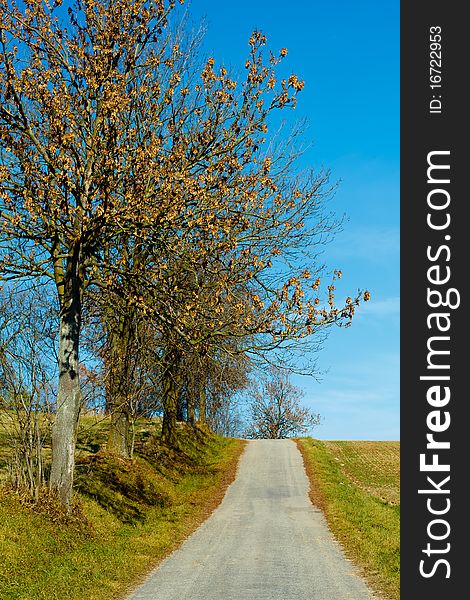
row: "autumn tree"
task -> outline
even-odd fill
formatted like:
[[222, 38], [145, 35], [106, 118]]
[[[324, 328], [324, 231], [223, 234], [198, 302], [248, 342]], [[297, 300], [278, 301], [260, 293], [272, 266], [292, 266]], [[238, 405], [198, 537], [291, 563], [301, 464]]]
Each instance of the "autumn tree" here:
[[[295, 141], [301, 132], [295, 128], [281, 143], [268, 136], [270, 114], [294, 106], [304, 83], [294, 74], [280, 81], [275, 72], [288, 51], [266, 52], [266, 39], [259, 31], [251, 35], [245, 74], [237, 80], [211, 56], [198, 67], [196, 42], [178, 29], [170, 34], [167, 23], [175, 4], [149, 0], [78, 0], [66, 11], [59, 1], [51, 5], [40, 0], [27, 0], [19, 7], [14, 0], [0, 0], [0, 268], [3, 278], [48, 278], [54, 282], [60, 313], [58, 360], [59, 380], [53, 436], [51, 484], [67, 507], [72, 493], [75, 441], [80, 408], [79, 355], [83, 302], [94, 288], [105, 294], [117, 289], [138, 320], [150, 319], [158, 338], [165, 437], [175, 443], [176, 404], [181, 383], [181, 366], [186, 353], [203, 358], [227, 351], [226, 339], [244, 340], [237, 351], [261, 357], [267, 352], [286, 351], [313, 338], [332, 323], [349, 324], [362, 296], [361, 292], [336, 305], [332, 281], [323, 302], [319, 297], [320, 271], [315, 259], [318, 247], [329, 238], [337, 223], [324, 208], [334, 186], [330, 186], [327, 172], [297, 173]], [[136, 331], [135, 325], [109, 316], [108, 331], [114, 353], [126, 348], [127, 331]], [[115, 373], [115, 381], [122, 380], [129, 362], [115, 354], [123, 373]], [[116, 391], [116, 407], [126, 409]]]
[[[80, 407], [79, 346], [83, 298], [93, 279], [110, 270], [114, 258], [105, 252], [109, 242], [119, 232], [138, 226], [141, 231], [159, 218], [148, 210], [149, 195], [155, 188], [147, 184], [159, 176], [161, 165], [155, 162], [159, 138], [146, 139], [133, 116], [147, 73], [157, 70], [172, 52], [161, 41], [171, 3], [123, 0], [78, 2], [65, 13], [58, 1], [52, 5], [36, 0], [27, 0], [20, 8], [14, 1], [2, 0], [0, 14], [0, 267], [4, 278], [50, 278], [55, 284], [60, 311], [59, 356], [59, 380], [53, 436], [53, 455], [50, 483], [66, 506], [70, 506], [73, 478], [75, 440]], [[168, 80], [166, 87], [153, 94], [161, 106], [175, 83]], [[170, 211], [177, 210], [169, 194], [160, 209], [160, 216], [170, 204]], [[158, 107], [146, 105], [146, 109], [159, 115]]]
[[190, 425], [207, 425], [212, 430], [221, 433], [223, 428], [221, 423], [228, 420], [224, 415], [229, 411], [230, 401], [233, 396], [248, 385], [248, 373], [250, 369], [250, 362], [244, 354], [230, 352], [235, 342], [232, 338], [226, 338], [224, 351], [212, 347], [204, 356], [189, 350], [185, 353], [184, 360], [181, 366], [182, 382], [179, 400], [179, 412]]
[[[171, 147], [181, 149], [174, 159], [188, 178], [179, 192], [184, 201], [184, 209], [179, 218], [178, 245], [172, 247], [172, 254], [158, 263], [157, 285], [152, 303], [156, 320], [160, 320], [163, 344], [164, 414], [163, 438], [175, 443], [177, 389], [182, 385], [181, 370], [188, 352], [202, 364], [212, 355], [226, 352], [225, 339], [241, 339], [237, 352], [248, 352], [261, 358], [271, 351], [285, 352], [306, 343], [332, 324], [349, 324], [361, 297], [360, 293], [337, 307], [334, 296], [334, 280], [342, 274], [338, 270], [328, 285], [326, 297], [320, 300], [320, 269], [314, 258], [318, 249], [333, 233], [338, 224], [325, 208], [333, 189], [327, 172], [295, 173], [295, 162], [298, 156], [294, 141], [300, 133], [296, 128], [283, 144], [267, 143], [268, 119], [271, 112], [293, 105], [303, 83], [294, 76], [276, 86], [275, 69], [285, 50], [277, 57], [271, 54], [266, 65], [263, 58], [264, 37], [256, 31], [251, 38], [246, 80], [236, 83], [224, 68], [216, 70], [214, 58], [208, 60], [201, 74], [201, 79], [187, 95], [191, 100], [189, 113], [175, 105], [175, 113], [188, 115], [168, 129], [165, 138], [171, 141]], [[202, 377], [199, 398], [205, 394]]]
[[[155, 197], [170, 194], [176, 207], [162, 245], [160, 237], [156, 255], [146, 247], [142, 250], [142, 285], [135, 285], [139, 278], [135, 260], [123, 281], [135, 287], [128, 297], [135, 299], [160, 332], [164, 415], [163, 438], [172, 445], [176, 442], [175, 433], [178, 391], [183, 384], [182, 369], [188, 355], [202, 364], [217, 352], [226, 351], [224, 340], [233, 337], [244, 341], [242, 350], [262, 356], [272, 350], [285, 351], [305, 342], [332, 323], [349, 324], [361, 294], [337, 307], [334, 301], [334, 282], [330, 282], [326, 301], [322, 305], [318, 296], [320, 284], [319, 267], [314, 260], [317, 246], [326, 242], [338, 224], [324, 208], [334, 188], [329, 184], [327, 172], [296, 173], [295, 162], [299, 154], [294, 144], [302, 130], [296, 129], [281, 143], [267, 137], [269, 117], [272, 112], [294, 106], [303, 84], [294, 74], [278, 83], [275, 73], [278, 64], [288, 52], [283, 48], [277, 56], [272, 53], [265, 59], [266, 38], [256, 31], [250, 39], [245, 78], [237, 82], [224, 67], [217, 69], [214, 58], [209, 58], [199, 72], [185, 67], [174, 73], [175, 88], [166, 96], [157, 129], [161, 145], [160, 163], [167, 158], [167, 179], [155, 191]], [[145, 121], [151, 97], [141, 107], [145, 114], [139, 113], [139, 121]], [[204, 378], [200, 378], [199, 402], [205, 395]], [[150, 123], [143, 128], [149, 135], [154, 133], [155, 124]], [[149, 273], [153, 283], [149, 289]]]
[[288, 372], [275, 368], [271, 368], [267, 376], [262, 377], [261, 382], [253, 385], [251, 398], [249, 402], [248, 413], [249, 424], [245, 435], [250, 438], [258, 438], [281, 439], [307, 433], [320, 423], [320, 415], [300, 403], [303, 396], [302, 390], [291, 383]]

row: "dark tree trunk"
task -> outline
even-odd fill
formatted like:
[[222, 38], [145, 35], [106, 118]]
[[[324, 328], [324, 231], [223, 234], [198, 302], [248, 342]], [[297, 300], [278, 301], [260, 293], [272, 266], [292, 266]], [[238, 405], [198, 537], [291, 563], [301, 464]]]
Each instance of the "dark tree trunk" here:
[[185, 416], [187, 413], [186, 403], [184, 399], [180, 396], [177, 403], [177, 421], [185, 421]]
[[180, 362], [180, 356], [175, 352], [167, 352], [165, 359], [166, 364], [162, 376], [163, 411], [162, 434], [161, 441], [170, 447], [176, 448], [178, 444], [177, 435], [177, 423], [178, 403], [181, 380], [179, 372]]
[[199, 405], [199, 422], [202, 424], [206, 424], [206, 402], [207, 404], [206, 391], [205, 387], [202, 377], [199, 386], [199, 391], [198, 395]]
[[188, 423], [192, 426], [194, 426], [196, 418], [195, 417], [195, 405], [193, 392], [194, 392], [191, 388], [188, 393], [187, 402], [187, 419]]
[[130, 417], [132, 410], [130, 403], [133, 385], [133, 374], [131, 350], [132, 326], [131, 317], [121, 315], [116, 326], [110, 325], [109, 342], [110, 346], [108, 372], [109, 379], [107, 388], [106, 399], [107, 410], [111, 415], [110, 429], [108, 439], [107, 450], [124, 458], [130, 458]]
[[114, 398], [113, 402], [117, 402], [112, 407], [110, 427], [107, 446], [107, 450], [113, 454], [117, 454], [123, 458], [130, 458], [130, 421], [129, 412], [127, 409], [127, 400], [124, 398], [122, 402], [119, 406], [117, 405], [118, 399]]

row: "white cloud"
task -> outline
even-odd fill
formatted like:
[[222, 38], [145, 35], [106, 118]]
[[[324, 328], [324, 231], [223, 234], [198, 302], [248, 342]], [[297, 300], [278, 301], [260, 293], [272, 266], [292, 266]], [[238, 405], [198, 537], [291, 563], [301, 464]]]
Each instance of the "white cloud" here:
[[367, 359], [350, 363], [334, 364], [329, 374], [326, 374], [321, 383], [316, 383], [308, 378], [296, 378], [295, 383], [305, 390], [304, 402], [323, 416], [322, 424], [313, 431], [312, 435], [321, 439], [399, 439], [400, 431], [399, 415], [400, 417], [399, 352], [377, 352]]
[[358, 316], [362, 316], [366, 317], [370, 315], [380, 317], [389, 317], [398, 315], [400, 311], [400, 297], [391, 297], [375, 301], [373, 299], [367, 303], [364, 303], [361, 308], [361, 311]]
[[384, 261], [395, 260], [398, 265], [400, 250], [400, 236], [398, 227], [381, 227], [361, 226], [351, 227], [346, 225], [345, 230], [338, 234], [330, 245], [325, 250], [325, 254], [332, 258], [341, 259], [348, 258], [359, 259], [374, 263], [386, 263]]

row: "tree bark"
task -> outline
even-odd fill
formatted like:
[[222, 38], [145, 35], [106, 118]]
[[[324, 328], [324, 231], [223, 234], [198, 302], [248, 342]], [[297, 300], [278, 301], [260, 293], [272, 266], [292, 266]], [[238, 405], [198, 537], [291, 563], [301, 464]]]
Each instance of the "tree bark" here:
[[107, 450], [112, 453], [117, 454], [123, 458], [130, 459], [130, 423], [129, 412], [127, 409], [127, 402], [125, 398], [121, 405], [117, 406], [114, 398], [112, 407], [110, 428], [107, 446]]
[[206, 406], [207, 402], [206, 391], [204, 383], [202, 377], [199, 386], [199, 399], [198, 397], [199, 403], [199, 421], [202, 425], [206, 423]]
[[121, 316], [118, 323], [117, 330], [110, 327], [109, 341], [110, 345], [108, 372], [109, 380], [107, 388], [106, 401], [107, 409], [111, 415], [110, 429], [108, 439], [107, 450], [124, 458], [130, 458], [130, 415], [131, 411], [130, 400], [130, 393], [132, 393], [133, 373], [130, 356], [132, 327], [131, 318], [126, 316]]
[[194, 397], [193, 395], [194, 391], [191, 387], [188, 393], [187, 402], [187, 417], [188, 423], [192, 426], [194, 426], [195, 422], [195, 406]]
[[177, 421], [185, 421], [185, 413], [187, 416], [187, 404], [185, 400], [180, 397], [178, 398], [177, 407]]
[[77, 286], [73, 285], [71, 291], [63, 301], [60, 311], [60, 326], [58, 356], [59, 378], [55, 420], [52, 429], [52, 462], [50, 480], [50, 487], [57, 492], [60, 500], [67, 510], [71, 508], [74, 469], [76, 437], [80, 410], [81, 400], [79, 377], [79, 346], [81, 311], [81, 301], [80, 292]]
[[162, 378], [163, 408], [162, 437], [161, 435], [162, 442], [172, 448], [176, 448], [178, 444], [177, 435], [177, 422], [178, 402], [181, 380], [179, 372], [180, 363], [180, 359], [177, 353], [172, 352], [167, 354], [166, 361], [166, 367], [163, 372]]

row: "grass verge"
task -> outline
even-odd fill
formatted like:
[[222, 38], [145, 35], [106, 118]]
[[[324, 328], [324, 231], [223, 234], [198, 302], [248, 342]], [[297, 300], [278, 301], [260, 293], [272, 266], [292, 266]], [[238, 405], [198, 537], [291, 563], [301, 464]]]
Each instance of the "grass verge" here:
[[[78, 453], [76, 483], [76, 506], [72, 518], [66, 519], [53, 499], [45, 492], [34, 506], [23, 497], [6, 489], [0, 490], [0, 598], [7, 600], [116, 600], [124, 598], [160, 560], [180, 545], [211, 513], [223, 498], [226, 488], [234, 479], [239, 457], [245, 445], [240, 440], [218, 437], [203, 431], [182, 427], [180, 433], [180, 450], [172, 451], [160, 445], [150, 423], [145, 423], [145, 434], [137, 439], [136, 456], [131, 462], [102, 452], [88, 452], [85, 442]], [[89, 444], [97, 447], [92, 435]]]
[[343, 547], [346, 554], [361, 570], [370, 587], [379, 597], [394, 600], [399, 600], [400, 573], [399, 525], [400, 521], [399, 490], [399, 442], [324, 442], [308, 438], [296, 439], [311, 484], [310, 495], [312, 502], [323, 511], [332, 532]]

